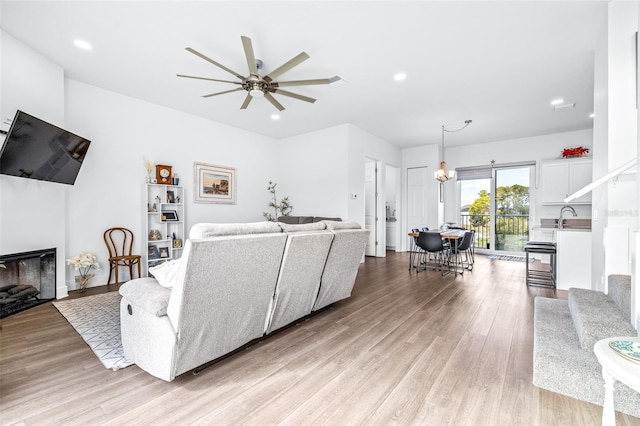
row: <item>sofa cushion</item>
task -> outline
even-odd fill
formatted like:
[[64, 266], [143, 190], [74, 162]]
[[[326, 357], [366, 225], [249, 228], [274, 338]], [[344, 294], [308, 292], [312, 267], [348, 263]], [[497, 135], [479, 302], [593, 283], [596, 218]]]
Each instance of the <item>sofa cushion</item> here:
[[210, 238], [220, 236], [227, 236], [253, 234], [274, 233], [281, 233], [282, 231], [277, 223], [266, 221], [261, 222], [249, 223], [229, 223], [225, 224], [211, 223], [200, 223], [196, 224], [191, 228], [189, 238], [194, 239], [199, 239]]
[[319, 217], [313, 217], [313, 222], [328, 221], [335, 221], [339, 222], [343, 220], [341, 218], [337, 218]]
[[173, 288], [176, 279], [177, 273], [179, 266], [180, 259], [163, 262], [157, 266], [149, 267], [149, 271], [161, 286], [169, 289]]
[[120, 286], [119, 292], [134, 309], [138, 308], [158, 317], [165, 316], [167, 312], [168, 301], [172, 291], [164, 287], [160, 286], [155, 278], [146, 278], [134, 279]]
[[314, 223], [296, 224], [279, 223], [280, 228], [285, 232], [298, 232], [319, 231], [326, 230], [326, 224], [322, 222], [318, 222]]
[[331, 230], [354, 229], [362, 229], [361, 225], [359, 223], [355, 222], [347, 222], [328, 220], [324, 220], [326, 221], [322, 221], [326, 224], [327, 229]]

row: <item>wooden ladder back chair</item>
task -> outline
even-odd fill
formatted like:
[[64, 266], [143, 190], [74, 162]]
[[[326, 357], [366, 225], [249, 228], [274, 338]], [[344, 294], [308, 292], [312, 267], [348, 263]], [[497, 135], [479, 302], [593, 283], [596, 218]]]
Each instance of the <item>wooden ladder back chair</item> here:
[[109, 277], [107, 283], [107, 287], [111, 282], [112, 273], [115, 271], [115, 280], [116, 290], [119, 286], [118, 271], [120, 266], [128, 267], [129, 271], [129, 279], [133, 279], [133, 267], [137, 264], [137, 269], [138, 277], [141, 277], [141, 256], [132, 254], [134, 240], [134, 236], [132, 231], [126, 228], [120, 227], [116, 227], [105, 230], [103, 237], [109, 252]]

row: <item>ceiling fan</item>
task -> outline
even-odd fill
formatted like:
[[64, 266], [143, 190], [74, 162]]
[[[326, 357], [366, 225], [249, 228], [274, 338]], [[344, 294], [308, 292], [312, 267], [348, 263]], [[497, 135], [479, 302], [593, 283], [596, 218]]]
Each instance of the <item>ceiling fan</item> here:
[[180, 77], [228, 83], [240, 86], [233, 89], [201, 96], [206, 98], [238, 91], [246, 91], [247, 95], [240, 108], [245, 110], [254, 97], [264, 97], [280, 111], [285, 109], [283, 105], [278, 102], [272, 94], [274, 93], [311, 103], [315, 103], [316, 99], [281, 89], [281, 87], [330, 84], [339, 81], [341, 77], [335, 76], [330, 78], [287, 81], [273, 81], [310, 57], [307, 53], [302, 52], [266, 75], [261, 75], [262, 61], [255, 59], [251, 38], [245, 36], [241, 36], [243, 47], [249, 70], [249, 75], [245, 76], [230, 69], [190, 47], [186, 47], [186, 50], [231, 74], [241, 81], [234, 81], [178, 74], [176, 75]]

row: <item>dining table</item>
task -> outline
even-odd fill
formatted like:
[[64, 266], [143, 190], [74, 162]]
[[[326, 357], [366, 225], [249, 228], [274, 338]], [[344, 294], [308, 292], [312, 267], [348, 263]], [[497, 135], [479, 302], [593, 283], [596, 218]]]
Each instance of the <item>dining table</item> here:
[[[422, 231], [425, 232], [438, 232], [443, 240], [448, 240], [451, 247], [458, 248], [461, 243], [464, 236], [467, 231], [459, 229], [449, 229], [445, 230], [436, 230]], [[408, 235], [411, 241], [411, 247], [409, 265], [409, 271], [413, 268], [418, 268], [415, 264], [415, 257], [419, 252], [419, 248], [417, 245], [417, 239], [419, 236], [420, 232], [409, 232]], [[458, 272], [458, 261], [459, 257], [455, 255], [455, 261], [452, 269], [451, 259], [447, 262], [448, 270], [443, 273], [443, 276], [451, 272], [462, 275], [464, 272], [464, 268], [463, 264]]]

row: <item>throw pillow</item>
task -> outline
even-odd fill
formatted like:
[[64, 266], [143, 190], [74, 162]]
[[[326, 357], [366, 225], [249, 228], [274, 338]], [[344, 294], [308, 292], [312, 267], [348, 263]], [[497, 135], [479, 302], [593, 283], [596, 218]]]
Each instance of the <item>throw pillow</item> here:
[[149, 268], [149, 273], [153, 275], [157, 282], [162, 286], [169, 289], [172, 289], [175, 281], [178, 269], [178, 263], [180, 259], [175, 260], [171, 260]]

